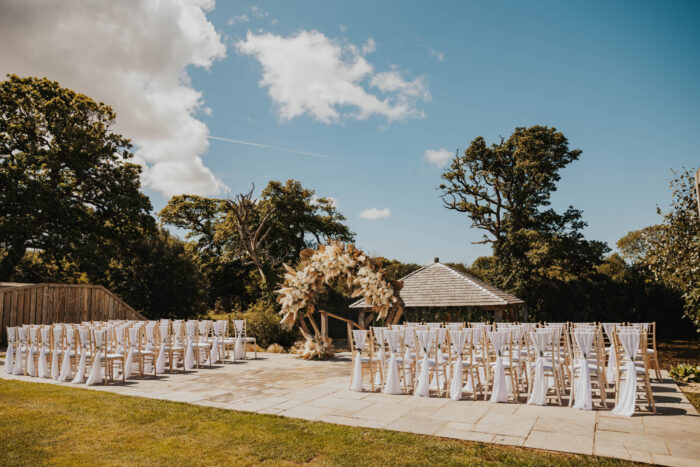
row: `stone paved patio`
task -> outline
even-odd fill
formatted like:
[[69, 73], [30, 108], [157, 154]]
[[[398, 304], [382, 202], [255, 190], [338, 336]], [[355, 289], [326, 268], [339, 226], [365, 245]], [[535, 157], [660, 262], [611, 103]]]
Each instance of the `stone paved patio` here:
[[[521, 404], [495, 404], [484, 401], [454, 401], [443, 398], [417, 398], [410, 396], [393, 396], [369, 392], [357, 393], [348, 390], [351, 365], [348, 354], [341, 354], [334, 362], [306, 362], [287, 354], [261, 354], [259, 359], [201, 369], [193, 372], [168, 374], [156, 379], [130, 380], [125, 384], [94, 386], [89, 389], [108, 391], [120, 394], [184, 402], [215, 407], [270, 414], [348, 425], [404, 431], [453, 438], [584, 454], [592, 454], [667, 465], [700, 465], [700, 416], [674, 383], [669, 378], [653, 385], [658, 415], [638, 414], [631, 418], [612, 416], [609, 411], [597, 410], [587, 412], [559, 406], [538, 407]], [[26, 381], [60, 383], [36, 378], [7, 376], [3, 373], [2, 378], [14, 378]], [[63, 383], [72, 387], [87, 387], [69, 384]]]

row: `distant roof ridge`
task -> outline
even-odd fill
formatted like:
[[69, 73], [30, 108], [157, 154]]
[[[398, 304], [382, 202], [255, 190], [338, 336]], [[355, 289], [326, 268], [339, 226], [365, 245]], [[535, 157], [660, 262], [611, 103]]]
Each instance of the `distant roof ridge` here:
[[[460, 307], [464, 306], [495, 307], [499, 308], [524, 304], [523, 300], [469, 274], [455, 269], [448, 265], [436, 261], [427, 265], [420, 267], [401, 278], [403, 285], [400, 294], [406, 307]], [[350, 308], [371, 308], [362, 297], [350, 304]]]
[[457, 270], [449, 266], [445, 265], [441, 263], [434, 263], [446, 268], [450, 270], [454, 274], [470, 282], [482, 290], [486, 293], [492, 296], [507, 305], [508, 301], [499, 296], [492, 291], [482, 285], [484, 283], [476, 278], [466, 273]]

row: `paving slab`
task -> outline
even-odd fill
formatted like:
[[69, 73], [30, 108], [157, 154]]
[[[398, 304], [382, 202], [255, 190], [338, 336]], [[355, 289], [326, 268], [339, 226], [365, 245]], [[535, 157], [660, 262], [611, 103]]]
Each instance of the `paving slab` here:
[[657, 406], [657, 415], [645, 409], [631, 417], [618, 417], [603, 409], [583, 411], [559, 405], [540, 406], [512, 403], [495, 404], [484, 400], [466, 400], [456, 401], [443, 397], [422, 398], [409, 395], [388, 395], [377, 392], [353, 392], [348, 389], [352, 362], [345, 356], [328, 362], [309, 362], [288, 354], [259, 354], [260, 358], [232, 364], [228, 363], [185, 373], [180, 372], [92, 387], [56, 382], [52, 380], [0, 374], [1, 378], [63, 385], [126, 395], [184, 402], [193, 404], [291, 417], [366, 428], [382, 428], [458, 439], [584, 454], [591, 454], [644, 462], [675, 466], [700, 465], [700, 416], [665, 372], [663, 382], [652, 382]]

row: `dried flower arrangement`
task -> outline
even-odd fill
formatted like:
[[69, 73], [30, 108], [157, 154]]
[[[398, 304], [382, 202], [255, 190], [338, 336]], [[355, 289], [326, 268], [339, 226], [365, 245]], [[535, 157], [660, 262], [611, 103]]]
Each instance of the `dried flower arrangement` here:
[[[378, 319], [386, 318], [392, 310], [391, 318], [401, 311], [404, 306], [399, 294], [403, 284], [399, 281], [388, 282], [385, 278], [381, 266], [352, 244], [345, 244], [338, 242], [333, 242], [328, 245], [323, 245], [316, 251], [308, 249], [301, 252], [302, 261], [296, 270], [285, 264], [286, 271], [283, 287], [276, 292], [280, 295], [277, 300], [281, 306], [282, 324], [290, 328], [298, 322], [306, 341], [303, 347], [299, 349], [300, 357], [307, 359], [319, 359], [330, 358], [334, 352], [331, 339], [322, 336], [312, 316], [315, 310], [315, 303], [319, 295], [325, 292], [325, 284], [337, 278], [344, 279], [356, 298], [362, 296], [377, 314]], [[314, 329], [313, 335], [306, 324], [306, 318]]]

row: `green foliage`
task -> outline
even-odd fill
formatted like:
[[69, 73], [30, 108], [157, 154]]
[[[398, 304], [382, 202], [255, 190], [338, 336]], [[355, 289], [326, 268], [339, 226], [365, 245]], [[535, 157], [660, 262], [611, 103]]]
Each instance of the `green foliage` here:
[[[191, 195], [174, 196], [158, 214], [163, 222], [188, 231], [187, 238], [195, 243], [202, 269], [210, 288], [208, 301], [212, 307], [217, 306], [224, 312], [229, 312], [236, 306], [244, 308], [270, 292], [278, 279], [281, 262], [296, 263], [302, 250], [306, 248], [314, 248], [320, 243], [332, 239], [351, 241], [354, 235], [344, 223], [346, 219], [335, 208], [331, 200], [324, 198], [316, 198], [314, 191], [305, 188], [296, 180], [289, 180], [285, 183], [271, 180], [257, 201], [245, 195], [238, 195], [235, 200], [212, 199]], [[259, 241], [241, 237], [241, 232], [252, 237], [260, 232]], [[239, 222], [243, 217], [247, 223], [245, 230], [240, 228]]]
[[51, 264], [60, 271], [63, 264], [73, 264], [92, 279], [101, 277], [112, 258], [128, 252], [134, 242], [154, 228], [154, 220], [149, 214], [151, 207], [149, 199], [140, 192], [140, 166], [129, 162], [132, 157], [129, 140], [111, 131], [116, 116], [111, 108], [47, 79], [10, 77], [0, 83], [0, 250], [0, 279], [12, 279], [15, 269], [29, 249], [38, 251], [42, 261]]
[[617, 243], [622, 255], [650, 281], [657, 282], [677, 291], [684, 297], [684, 313], [700, 332], [700, 220], [698, 216], [693, 176], [690, 171], [685, 170], [675, 176], [670, 185], [672, 189], [673, 199], [670, 210], [664, 214], [659, 208], [658, 213], [664, 216], [662, 224], [650, 226], [640, 230], [630, 232]]
[[580, 230], [585, 226], [581, 212], [570, 206], [563, 214], [549, 208], [551, 193], [556, 190], [556, 184], [560, 179], [559, 171], [580, 156], [581, 150], [570, 150], [565, 136], [554, 128], [534, 126], [529, 128], [517, 128], [510, 137], [490, 146], [480, 137], [476, 138], [461, 156], [457, 156], [442, 176], [444, 182], [440, 187], [445, 208], [468, 214], [472, 226], [484, 231], [482, 243], [492, 243], [494, 255], [489, 264], [477, 265], [476, 269], [490, 282], [517, 295], [525, 291], [532, 280], [573, 278], [590, 271], [602, 261], [603, 256], [609, 249], [603, 242], [585, 240]]
[[149, 319], [166, 318], [185, 318], [197, 316], [206, 308], [206, 284], [200, 269], [194, 246], [172, 236], [165, 230], [160, 230], [153, 234], [142, 237], [131, 256], [113, 259], [109, 266], [105, 286], [119, 295], [132, 306], [138, 310], [142, 310]]
[[700, 382], [700, 366], [696, 366], [689, 364], [679, 364], [671, 367], [669, 374], [674, 380], [686, 383], [693, 382]]
[[229, 319], [229, 329], [235, 329], [233, 320], [238, 319], [245, 319], [246, 323], [248, 336], [255, 337], [259, 346], [266, 348], [272, 344], [278, 344], [287, 348], [292, 346], [300, 337], [297, 330], [287, 330], [281, 325], [280, 318], [275, 303], [268, 298], [261, 298], [247, 308], [244, 312], [238, 311], [222, 314], [210, 313], [210, 317], [214, 319]]
[[398, 280], [420, 268], [420, 265], [413, 263], [403, 263], [395, 259], [391, 260], [383, 257], [376, 257], [372, 259], [378, 262], [381, 266], [388, 281]]

